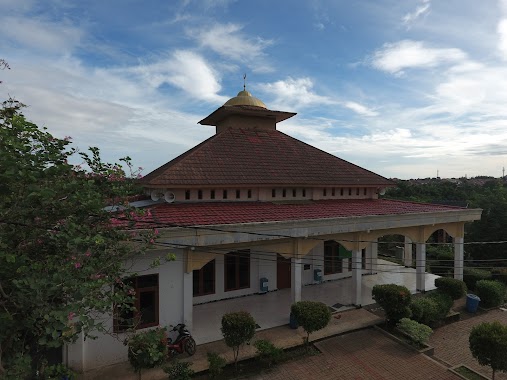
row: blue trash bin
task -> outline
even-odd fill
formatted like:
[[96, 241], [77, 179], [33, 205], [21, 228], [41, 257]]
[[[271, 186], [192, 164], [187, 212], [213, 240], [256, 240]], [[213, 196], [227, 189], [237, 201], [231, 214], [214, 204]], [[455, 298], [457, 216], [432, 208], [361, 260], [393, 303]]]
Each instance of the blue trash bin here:
[[480, 299], [477, 295], [471, 294], [467, 294], [466, 303], [466, 308], [467, 312], [474, 313], [477, 311], [479, 305]]

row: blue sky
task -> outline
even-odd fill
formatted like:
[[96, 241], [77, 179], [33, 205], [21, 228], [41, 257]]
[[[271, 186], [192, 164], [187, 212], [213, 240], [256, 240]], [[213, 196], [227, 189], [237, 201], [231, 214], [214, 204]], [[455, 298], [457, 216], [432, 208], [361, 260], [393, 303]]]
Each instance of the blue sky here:
[[105, 159], [112, 162], [128, 154], [147, 173], [214, 134], [214, 128], [196, 124], [243, 88], [243, 73], [247, 73], [247, 89], [272, 109], [297, 112], [297, 116], [279, 124], [279, 130], [308, 143], [387, 177], [412, 178], [440, 176], [451, 177], [486, 175], [500, 176], [507, 161], [507, 1], [446, 0], [294, 1], [197, 0], [93, 1], [53, 0], [0, 0], [0, 57], [8, 61], [12, 69], [0, 71], [0, 96], [4, 99], [10, 95], [30, 106], [25, 113], [29, 119], [60, 137], [71, 136], [75, 145], [84, 151], [88, 146], [99, 146]]

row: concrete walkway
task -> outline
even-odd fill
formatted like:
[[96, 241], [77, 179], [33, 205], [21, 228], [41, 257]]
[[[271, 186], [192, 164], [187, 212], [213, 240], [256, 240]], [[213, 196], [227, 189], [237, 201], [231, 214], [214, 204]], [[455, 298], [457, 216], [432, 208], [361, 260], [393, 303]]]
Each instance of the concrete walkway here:
[[[353, 309], [342, 312], [333, 314], [331, 321], [326, 328], [310, 335], [310, 341], [313, 341], [361, 329], [381, 323], [382, 319], [364, 309]], [[288, 325], [278, 327], [257, 332], [253, 340], [264, 339], [271, 341], [278, 347], [287, 348], [294, 347], [302, 344], [305, 335], [304, 331], [300, 328], [296, 330], [290, 329]], [[193, 364], [191, 368], [196, 372], [207, 370], [208, 366], [207, 357], [207, 352], [214, 352], [220, 354], [229, 362], [233, 361], [232, 349], [226, 346], [222, 339], [220, 341], [199, 345], [196, 354], [192, 357], [180, 356], [181, 361], [191, 361]], [[120, 364], [106, 367], [99, 370], [92, 371], [80, 376], [79, 379], [94, 380], [108, 379], [137, 380], [137, 376], [128, 363], [122, 363]], [[167, 379], [167, 375], [160, 369], [145, 370], [142, 375], [142, 380], [152, 380]], [[251, 345], [246, 345], [240, 351], [240, 360], [248, 359], [255, 356], [255, 348]]]

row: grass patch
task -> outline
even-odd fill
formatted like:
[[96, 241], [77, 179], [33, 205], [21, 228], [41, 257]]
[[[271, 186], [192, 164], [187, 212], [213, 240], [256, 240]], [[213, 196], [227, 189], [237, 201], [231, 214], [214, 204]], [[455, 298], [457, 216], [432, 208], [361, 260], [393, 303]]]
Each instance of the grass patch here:
[[456, 372], [464, 377], [469, 380], [485, 380], [488, 378], [484, 376], [465, 366], [461, 366], [453, 369]]

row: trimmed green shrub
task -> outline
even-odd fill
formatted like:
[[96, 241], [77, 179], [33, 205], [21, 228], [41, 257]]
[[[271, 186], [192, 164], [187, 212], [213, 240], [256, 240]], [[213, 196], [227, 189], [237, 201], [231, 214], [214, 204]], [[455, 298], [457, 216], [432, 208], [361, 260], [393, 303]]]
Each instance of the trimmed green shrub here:
[[225, 358], [214, 352], [208, 352], [207, 354], [207, 358], [209, 366], [209, 370], [208, 373], [209, 377], [213, 379], [216, 378], [221, 375], [222, 372], [227, 363]]
[[410, 317], [411, 313], [409, 307], [411, 300], [411, 293], [406, 287], [394, 284], [386, 284], [382, 285], [375, 285], [372, 290], [372, 298], [385, 310], [386, 320], [388, 323], [395, 324], [401, 319]]
[[506, 288], [504, 284], [498, 281], [490, 280], [481, 280], [476, 282], [476, 294], [480, 297], [481, 301], [481, 305], [487, 308], [501, 305], [504, 301]]
[[422, 324], [431, 325], [439, 319], [438, 316], [439, 314], [437, 302], [435, 300], [428, 297], [418, 297], [413, 300], [410, 307], [412, 314], [412, 319]]
[[257, 340], [254, 344], [255, 348], [257, 349], [257, 353], [261, 361], [265, 363], [270, 367], [274, 364], [278, 363], [280, 361], [283, 354], [283, 350], [277, 347], [271, 342], [267, 340]]
[[193, 376], [195, 372], [190, 368], [193, 363], [191, 362], [182, 362], [176, 360], [169, 365], [164, 368], [164, 372], [168, 373], [168, 378], [172, 380], [190, 380]]
[[163, 363], [167, 356], [167, 337], [165, 328], [158, 328], [155, 329], [137, 333], [132, 337], [128, 339], [128, 359], [135, 371], [139, 374], [139, 378], [141, 378], [141, 370], [155, 367]]
[[255, 333], [256, 323], [252, 316], [247, 311], [240, 311], [238, 312], [232, 312], [223, 315], [221, 324], [222, 324], [221, 330], [224, 337], [224, 340], [227, 346], [233, 349], [235, 367], [237, 368], [237, 361], [240, 347], [251, 340]]
[[494, 268], [492, 271], [492, 279], [502, 282], [502, 283], [507, 285], [507, 268]]
[[326, 305], [322, 302], [310, 301], [299, 301], [291, 306], [291, 312], [294, 316], [298, 324], [308, 333], [304, 343], [308, 343], [310, 333], [317, 331], [327, 326], [331, 318], [331, 313]]
[[445, 318], [449, 312], [453, 305], [453, 301], [451, 297], [443, 292], [438, 290], [427, 294], [426, 297], [436, 302], [437, 308], [437, 320]]
[[462, 297], [466, 294], [467, 288], [465, 282], [461, 280], [452, 278], [444, 277], [435, 279], [435, 286], [441, 291], [447, 294], [454, 300], [456, 300]]
[[446, 250], [441, 251], [436, 254], [436, 259], [432, 260], [429, 260], [431, 272], [438, 275], [445, 275], [449, 274], [449, 272], [453, 271], [454, 265], [454, 252]]
[[483, 280], [487, 280], [491, 279], [491, 274], [489, 271], [480, 269], [470, 268], [464, 268], [463, 271], [463, 280], [466, 284], [468, 289], [471, 290], [475, 290], [475, 286], [477, 281]]
[[471, 331], [469, 338], [470, 349], [474, 358], [476, 358], [480, 365], [489, 366], [493, 369], [493, 380], [495, 377], [495, 371], [507, 371], [507, 326], [506, 326], [496, 321], [491, 323], [482, 323], [475, 326]]
[[419, 344], [425, 344], [428, 340], [433, 331], [429, 326], [407, 318], [402, 318], [397, 325], [398, 329], [407, 335], [415, 342]]

